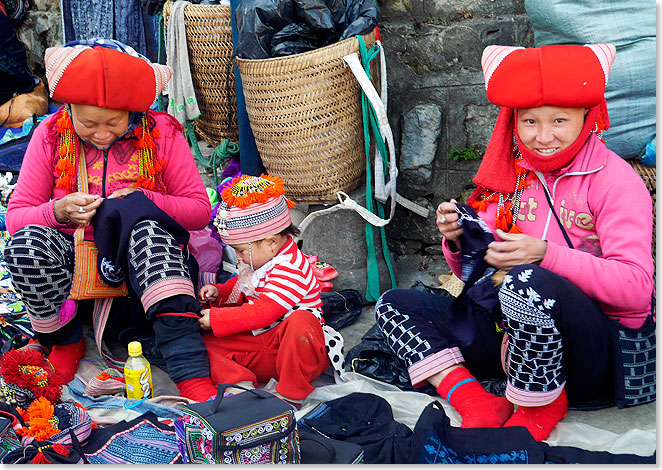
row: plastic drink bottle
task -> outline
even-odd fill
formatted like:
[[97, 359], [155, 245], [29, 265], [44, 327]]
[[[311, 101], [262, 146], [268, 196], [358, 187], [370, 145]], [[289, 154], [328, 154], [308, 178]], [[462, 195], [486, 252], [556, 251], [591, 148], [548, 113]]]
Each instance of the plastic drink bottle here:
[[125, 364], [124, 371], [126, 386], [126, 392], [127, 398], [141, 399], [152, 397], [152, 378], [150, 365], [146, 358], [142, 355], [142, 344], [137, 341], [133, 341], [128, 344], [128, 349], [129, 357]]

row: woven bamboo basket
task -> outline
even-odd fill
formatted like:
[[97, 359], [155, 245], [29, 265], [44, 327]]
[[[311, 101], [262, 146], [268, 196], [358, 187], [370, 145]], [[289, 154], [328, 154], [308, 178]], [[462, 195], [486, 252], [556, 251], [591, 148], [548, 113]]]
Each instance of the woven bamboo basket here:
[[[360, 86], [349, 68], [344, 65], [342, 57], [353, 52], [359, 52], [359, 40], [353, 37], [319, 49], [286, 57], [257, 60], [236, 59], [241, 76], [247, 112], [258, 150], [265, 168], [269, 173], [283, 178], [286, 196], [299, 203], [317, 204], [337, 202], [337, 191], [349, 192], [359, 186], [365, 170], [365, 156]], [[375, 41], [375, 31], [363, 37], [367, 47], [372, 47]], [[378, 65], [376, 60], [370, 65], [373, 82], [377, 81]]]
[[[238, 143], [237, 113], [234, 68], [230, 65], [233, 53], [233, 49], [230, 6], [190, 4], [186, 6], [184, 13], [189, 61], [192, 79], [201, 115], [195, 122], [196, 131], [201, 138], [213, 146], [219, 145], [224, 138]], [[166, 26], [174, 3], [168, 0], [164, 5], [163, 12], [164, 22]], [[228, 118], [231, 109], [232, 119], [228, 127]]]
[[656, 167], [646, 166], [636, 160], [628, 160], [631, 165], [643, 180], [650, 193], [653, 203], [653, 227], [652, 250], [652, 255], [655, 262], [656, 258]]

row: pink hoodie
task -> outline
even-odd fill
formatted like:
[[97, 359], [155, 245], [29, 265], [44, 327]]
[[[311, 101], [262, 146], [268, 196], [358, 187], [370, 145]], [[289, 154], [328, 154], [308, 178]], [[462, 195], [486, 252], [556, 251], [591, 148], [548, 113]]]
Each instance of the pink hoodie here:
[[[547, 202], [540, 179], [531, 173], [527, 181], [528, 185], [523, 194], [517, 224], [524, 234], [548, 240], [548, 248], [540, 266], [562, 276], [575, 284], [590, 297], [599, 303], [604, 313], [631, 328], [640, 328], [651, 309], [651, 297], [654, 287], [653, 277], [654, 265], [651, 253], [652, 235], [652, 201], [646, 186], [629, 164], [607, 148], [595, 135], [591, 135], [574, 160], [565, 168], [558, 171], [542, 175], [550, 192], [555, 210], [576, 249], [569, 248]], [[451, 252], [445, 239], [443, 245], [444, 255], [453, 272], [459, 276], [461, 269], [461, 257], [459, 252]], [[479, 214], [494, 231], [496, 203], [488, 203], [487, 211]]]
[[[55, 113], [38, 125], [27, 148], [16, 187], [10, 201], [6, 217], [7, 228], [11, 235], [26, 225], [35, 224], [54, 228], [73, 235], [75, 224], [60, 224], [55, 219], [53, 209], [54, 201], [66, 195], [66, 190], [55, 188], [57, 176], [55, 168], [58, 161], [59, 136], [56, 132]], [[211, 212], [210, 202], [188, 145], [182, 133], [182, 128], [176, 120], [167, 114], [149, 110], [148, 117], [160, 132], [160, 137], [155, 138], [158, 157], [164, 160], [163, 180], [167, 189], [165, 193], [143, 190], [146, 196], [188, 230], [200, 230], [208, 224]], [[134, 138], [127, 137], [118, 141], [108, 150], [102, 151], [81, 142], [84, 147], [89, 178], [89, 193], [96, 194], [108, 196], [116, 190], [134, 185], [137, 179], [138, 169], [137, 151], [133, 145]], [[86, 229], [85, 239], [93, 240], [93, 230], [91, 226]], [[108, 152], [107, 162], [104, 166], [104, 152]]]

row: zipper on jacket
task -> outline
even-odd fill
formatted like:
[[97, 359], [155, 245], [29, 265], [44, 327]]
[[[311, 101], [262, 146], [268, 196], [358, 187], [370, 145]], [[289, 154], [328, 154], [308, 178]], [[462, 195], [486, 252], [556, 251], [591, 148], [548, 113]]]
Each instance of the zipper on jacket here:
[[106, 177], [108, 158], [108, 149], [104, 150], [103, 149], [104, 159], [103, 169], [102, 186], [102, 196], [105, 200], [106, 196]]

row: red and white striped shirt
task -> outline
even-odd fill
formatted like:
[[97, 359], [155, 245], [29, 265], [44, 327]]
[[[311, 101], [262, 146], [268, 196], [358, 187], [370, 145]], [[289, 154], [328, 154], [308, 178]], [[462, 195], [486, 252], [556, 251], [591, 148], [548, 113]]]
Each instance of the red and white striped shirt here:
[[267, 272], [257, 281], [256, 290], [258, 299], [244, 298], [244, 302], [238, 306], [222, 306], [236, 283], [236, 277], [218, 286], [220, 307], [211, 307], [210, 322], [215, 336], [225, 336], [245, 331], [253, 331], [253, 334], [258, 334], [273, 327], [295, 310], [300, 309], [321, 311], [320, 285], [308, 260], [290, 237], [271, 262], [267, 262]]

